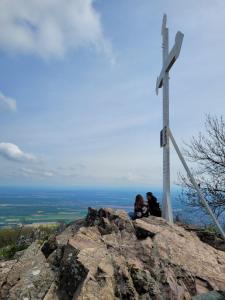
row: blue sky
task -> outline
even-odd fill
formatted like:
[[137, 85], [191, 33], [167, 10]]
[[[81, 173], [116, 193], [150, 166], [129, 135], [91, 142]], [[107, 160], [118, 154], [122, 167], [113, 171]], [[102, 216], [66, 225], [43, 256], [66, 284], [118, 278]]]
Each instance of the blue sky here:
[[[2, 0], [0, 5], [0, 185], [49, 185], [53, 186], [108, 185], [118, 186], [139, 185], [162, 186], [162, 150], [159, 146], [159, 132], [162, 127], [162, 93], [155, 95], [155, 83], [161, 69], [161, 37], [160, 32], [163, 13], [167, 13], [170, 32], [170, 45], [173, 46], [176, 30], [184, 32], [184, 40], [180, 56], [170, 74], [170, 106], [171, 128], [180, 146], [204, 128], [205, 113], [210, 113], [224, 116], [225, 100], [225, 71], [223, 59], [225, 50], [225, 2], [221, 0], [160, 1], [144, 0], [95, 0]], [[177, 180], [177, 172], [182, 169], [173, 150], [171, 156], [171, 169], [172, 183]]]

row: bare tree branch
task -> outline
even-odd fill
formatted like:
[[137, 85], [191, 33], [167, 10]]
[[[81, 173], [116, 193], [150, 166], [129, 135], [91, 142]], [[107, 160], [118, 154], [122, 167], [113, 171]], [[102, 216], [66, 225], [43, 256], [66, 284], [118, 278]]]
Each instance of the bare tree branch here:
[[[217, 217], [222, 215], [225, 211], [225, 122], [222, 116], [220, 117], [206, 115], [205, 127], [206, 129], [206, 135], [204, 135], [200, 132], [197, 138], [192, 137], [190, 144], [185, 144], [186, 146], [183, 152], [186, 158], [190, 161], [196, 163], [197, 167], [193, 172], [198, 184], [211, 208]], [[195, 189], [188, 178], [182, 175], [179, 175], [179, 182], [183, 189], [183, 194], [185, 197], [187, 205], [205, 210], [199, 198]]]

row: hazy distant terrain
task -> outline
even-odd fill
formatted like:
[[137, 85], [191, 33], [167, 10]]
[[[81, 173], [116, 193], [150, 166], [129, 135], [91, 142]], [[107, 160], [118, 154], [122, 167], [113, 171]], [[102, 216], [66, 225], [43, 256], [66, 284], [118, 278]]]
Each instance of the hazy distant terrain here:
[[[66, 190], [64, 189], [28, 188], [24, 189], [20, 188], [0, 188], [0, 227], [9, 226], [14, 226], [20, 224], [27, 224], [43, 222], [58, 222], [63, 221], [68, 222], [82, 217], [86, 214], [88, 206], [95, 207], [104, 207], [121, 208], [127, 211], [133, 211], [133, 206], [134, 198], [137, 193], [142, 193], [144, 196], [147, 189], [136, 189], [132, 188], [122, 189], [71, 189]], [[189, 214], [187, 208], [184, 208], [182, 203], [179, 202], [178, 197], [179, 191], [175, 189], [172, 193], [173, 208], [176, 214], [181, 214], [188, 218]], [[161, 191], [158, 189], [148, 189], [153, 191], [161, 203]], [[193, 217], [191, 221], [196, 221]]]

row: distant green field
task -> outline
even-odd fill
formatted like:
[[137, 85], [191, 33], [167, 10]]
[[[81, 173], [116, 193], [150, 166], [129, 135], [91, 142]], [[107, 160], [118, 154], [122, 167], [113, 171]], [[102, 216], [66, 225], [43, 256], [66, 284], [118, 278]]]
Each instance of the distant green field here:
[[2, 227], [9, 226], [13, 226], [21, 224], [43, 223], [48, 222], [62, 222], [62, 221], [67, 223], [80, 218], [84, 217], [86, 213], [86, 211], [68, 211], [65, 210], [61, 211], [56, 211], [52, 213], [51, 212], [37, 211], [36, 213], [26, 216], [22, 216], [18, 215], [14, 216], [13, 215], [3, 216], [0, 217], [0, 226]]

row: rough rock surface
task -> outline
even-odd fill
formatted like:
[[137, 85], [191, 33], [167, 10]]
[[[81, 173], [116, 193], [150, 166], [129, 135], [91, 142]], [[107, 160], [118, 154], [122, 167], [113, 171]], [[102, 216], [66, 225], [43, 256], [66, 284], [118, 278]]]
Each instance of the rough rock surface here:
[[[90, 208], [86, 219], [72, 223], [63, 233], [55, 237], [51, 237], [41, 248], [37, 243], [32, 244], [18, 259], [0, 263], [0, 299], [21, 300], [68, 300], [72, 299], [85, 300], [99, 300], [128, 299], [153, 300], [225, 299], [225, 252], [203, 242], [195, 232], [186, 230], [180, 226], [170, 225], [161, 218], [151, 217], [131, 221], [125, 212], [120, 210], [105, 209], [95, 210]], [[224, 245], [220, 244], [220, 249], [223, 249]]]

